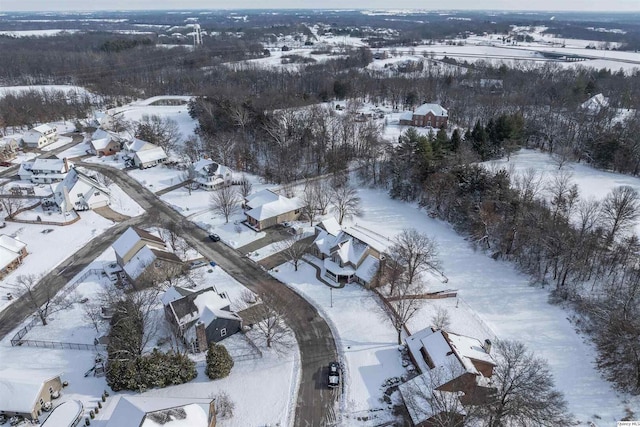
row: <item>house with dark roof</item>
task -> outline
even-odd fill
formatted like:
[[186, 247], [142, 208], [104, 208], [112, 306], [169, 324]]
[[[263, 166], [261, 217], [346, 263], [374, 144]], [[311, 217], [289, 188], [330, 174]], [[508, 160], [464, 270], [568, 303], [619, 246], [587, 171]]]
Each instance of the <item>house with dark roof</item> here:
[[[483, 344], [479, 339], [430, 328], [426, 328], [407, 337], [405, 341], [410, 357], [420, 374], [414, 378], [400, 385], [399, 390], [415, 426], [434, 426], [434, 420], [457, 415], [463, 418], [465, 414], [464, 407], [484, 402], [493, 391], [490, 380], [496, 363], [490, 353], [492, 343], [487, 339]], [[443, 411], [451, 411], [454, 407], [456, 414], [443, 414]]]
[[399, 125], [407, 125], [421, 127], [442, 128], [447, 126], [448, 120], [448, 111], [438, 104], [431, 103], [427, 103], [421, 105], [412, 111], [408, 111], [401, 114], [399, 121]]
[[156, 283], [181, 274], [187, 268], [185, 263], [176, 255], [168, 249], [164, 241], [160, 238], [138, 227], [130, 227], [112, 244], [116, 257], [116, 261], [130, 281], [135, 286], [149, 282]]
[[175, 334], [182, 339], [186, 346], [194, 352], [202, 352], [207, 350], [209, 343], [219, 341], [240, 331], [242, 327], [242, 319], [234, 312], [230, 310], [230, 302], [226, 295], [217, 293], [213, 287], [196, 291], [192, 291], [175, 286], [170, 288], [160, 297], [164, 306], [166, 319], [170, 323]]

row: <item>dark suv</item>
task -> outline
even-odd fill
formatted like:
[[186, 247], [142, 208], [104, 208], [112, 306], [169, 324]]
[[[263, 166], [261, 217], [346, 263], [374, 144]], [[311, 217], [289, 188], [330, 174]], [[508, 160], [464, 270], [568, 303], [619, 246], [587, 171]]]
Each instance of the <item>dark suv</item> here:
[[213, 241], [213, 242], [217, 242], [220, 241], [220, 237], [216, 234], [212, 233], [213, 234], [209, 234], [209, 239]]
[[340, 365], [336, 362], [332, 362], [329, 364], [328, 379], [328, 385], [330, 388], [334, 388], [339, 386], [340, 382]]

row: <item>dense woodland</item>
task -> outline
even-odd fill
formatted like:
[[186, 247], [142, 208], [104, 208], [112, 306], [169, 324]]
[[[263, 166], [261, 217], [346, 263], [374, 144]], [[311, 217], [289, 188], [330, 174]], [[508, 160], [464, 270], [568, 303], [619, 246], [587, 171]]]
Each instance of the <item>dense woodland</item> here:
[[[546, 187], [535, 172], [516, 177], [507, 170], [491, 170], [480, 167], [477, 162], [505, 156], [523, 146], [538, 148], [553, 155], [560, 169], [567, 160], [585, 162], [595, 167], [638, 176], [640, 172], [640, 114], [620, 113], [620, 109], [640, 110], [640, 71], [628, 75], [614, 70], [566, 69], [552, 63], [541, 66], [523, 62], [512, 68], [480, 62], [455, 64], [425, 58], [422, 67], [409, 70], [387, 69], [376, 72], [365, 68], [374, 58], [369, 48], [343, 48], [335, 58], [293, 69], [261, 69], [236, 61], [265, 55], [260, 32], [247, 30], [242, 37], [211, 37], [201, 49], [159, 47], [152, 36], [115, 36], [111, 33], [67, 34], [42, 39], [0, 37], [0, 81], [5, 85], [30, 84], [74, 84], [88, 88], [96, 97], [30, 91], [0, 99], [0, 123], [2, 128], [31, 126], [41, 122], [86, 116], [91, 108], [118, 105], [134, 98], [165, 94], [198, 94], [188, 110], [200, 122], [195, 136], [186, 143], [179, 154], [194, 160], [206, 155], [237, 170], [254, 172], [273, 182], [283, 183], [323, 174], [343, 175], [352, 167], [363, 184], [387, 188], [392, 198], [418, 202], [433, 215], [450, 222], [477, 247], [496, 259], [507, 259], [532, 276], [532, 283], [549, 288], [554, 302], [571, 305], [577, 311], [576, 325], [593, 337], [599, 351], [598, 362], [606, 376], [625, 391], [640, 394], [640, 240], [630, 232], [632, 224], [640, 218], [640, 196], [630, 188], [620, 187], [599, 201], [583, 200], [567, 173]], [[395, 142], [382, 139], [383, 121], [356, 120], [358, 107], [365, 101], [399, 110], [412, 108], [424, 102], [438, 102], [450, 111], [450, 126], [423, 137], [410, 129]], [[609, 98], [609, 106], [593, 112], [579, 107], [584, 101], [600, 92]], [[501, 80], [500, 90], [486, 90], [480, 83], [481, 79]], [[337, 112], [335, 103], [346, 109]], [[409, 29], [403, 33], [411, 41]]]

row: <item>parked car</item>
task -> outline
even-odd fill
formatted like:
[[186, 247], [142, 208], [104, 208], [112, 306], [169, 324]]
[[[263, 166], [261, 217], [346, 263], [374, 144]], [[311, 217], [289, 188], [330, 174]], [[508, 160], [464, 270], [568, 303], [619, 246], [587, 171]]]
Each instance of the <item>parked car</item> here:
[[209, 260], [209, 264], [211, 267], [215, 267], [217, 265], [215, 261], [211, 260], [210, 262]]
[[219, 235], [212, 233], [213, 234], [209, 234], [209, 239], [213, 241], [213, 242], [217, 242], [221, 240], [220, 239]]
[[338, 362], [332, 362], [329, 364], [328, 381], [328, 385], [330, 388], [334, 388], [339, 386], [340, 382], [340, 366]]
[[14, 165], [11, 162], [3, 161], [1, 163], [0, 161], [0, 166], [5, 167], [10, 167]]

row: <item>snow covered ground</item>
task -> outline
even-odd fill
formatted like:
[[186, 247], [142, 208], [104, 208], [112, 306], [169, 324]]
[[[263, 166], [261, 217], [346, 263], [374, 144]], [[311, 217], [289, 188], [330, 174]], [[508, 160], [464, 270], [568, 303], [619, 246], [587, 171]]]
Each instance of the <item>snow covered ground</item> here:
[[[611, 191], [618, 186], [629, 186], [640, 192], [640, 178], [596, 169], [584, 163], [567, 162], [560, 168], [550, 155], [536, 150], [523, 149], [511, 155], [509, 161], [505, 158], [484, 163], [492, 168], [499, 167], [518, 173], [523, 173], [530, 169], [537, 171], [538, 175], [542, 180], [543, 184], [542, 196], [544, 193], [544, 187], [552, 181], [559, 173], [571, 173], [572, 181], [578, 186], [580, 193], [580, 198], [584, 200], [592, 199], [601, 200]], [[635, 228], [636, 233], [640, 234], [640, 221]]]
[[147, 169], [134, 169], [129, 171], [128, 174], [143, 185], [152, 192], [156, 192], [178, 184], [184, 181], [186, 179], [182, 176], [184, 172], [179, 170], [162, 165], [158, 165]]
[[[222, 391], [226, 392], [235, 406], [233, 418], [226, 420], [218, 420], [218, 425], [225, 427], [255, 425], [289, 425], [295, 404], [299, 369], [299, 354], [295, 346], [284, 354], [262, 348], [263, 356], [240, 360], [248, 354], [255, 352], [241, 333], [225, 339], [222, 343], [236, 360], [230, 376], [222, 380], [210, 381], [204, 373], [204, 354], [194, 356], [198, 367], [198, 377], [189, 383], [145, 392], [145, 396], [199, 398], [213, 397]], [[86, 350], [56, 350], [24, 346], [14, 347], [10, 346], [11, 332], [0, 344], [0, 358], [5, 368], [25, 370], [30, 369], [45, 369], [63, 373], [63, 379], [70, 382], [58, 404], [71, 399], [77, 399], [83, 402], [86, 408], [95, 407], [104, 389], [109, 390], [104, 377], [83, 376], [93, 365], [95, 352]], [[53, 314], [47, 326], [38, 325], [29, 331], [24, 339], [55, 341], [92, 344], [98, 332], [83, 316], [83, 304], [75, 303], [72, 308]], [[245, 288], [219, 268], [206, 265], [197, 269], [197, 289], [213, 286], [220, 292], [226, 292], [232, 302], [232, 308], [242, 306], [240, 299]], [[109, 283], [95, 274], [84, 278], [75, 291], [78, 299], [85, 297], [90, 300], [84, 304], [97, 303], [97, 294]], [[89, 268], [96, 268], [115, 259], [114, 249], [108, 248]], [[96, 420], [96, 426], [107, 421], [113, 410], [111, 404], [115, 399], [109, 398]], [[100, 334], [106, 331], [108, 325], [104, 322], [99, 325]], [[161, 306], [157, 311], [160, 321], [164, 322]], [[166, 329], [160, 328], [160, 334], [166, 333]], [[153, 338], [152, 345], [157, 341]]]
[[2, 233], [13, 236], [26, 243], [28, 254], [19, 267], [3, 279], [0, 286], [3, 296], [0, 300], [0, 311], [9, 302], [3, 297], [6, 292], [17, 293], [10, 286], [18, 275], [33, 274], [39, 275], [47, 273], [65, 259], [91, 240], [106, 231], [113, 223], [91, 211], [79, 213], [81, 220], [68, 226], [56, 226], [16, 223], [7, 221], [6, 228], [2, 229]]
[[[566, 395], [571, 412], [585, 425], [590, 421], [601, 426], [610, 425], [623, 417], [625, 407], [636, 408], [640, 406], [640, 399], [617, 394], [594, 367], [595, 353], [593, 346], [577, 333], [568, 319], [569, 313], [561, 308], [548, 304], [548, 294], [546, 290], [530, 286], [528, 277], [520, 273], [509, 263], [493, 260], [482, 252], [474, 251], [465, 239], [452, 230], [448, 224], [429, 217], [426, 212], [408, 204], [392, 200], [382, 190], [359, 189], [365, 216], [356, 220], [357, 224], [391, 237], [406, 228], [412, 227], [431, 236], [438, 244], [444, 272], [448, 278], [447, 288], [459, 289], [459, 293], [486, 326], [475, 332], [458, 331], [470, 335], [494, 332], [498, 338], [520, 340], [539, 355], [548, 360], [558, 388]], [[414, 322], [410, 325], [413, 330], [429, 325], [422, 326]], [[433, 288], [440, 288], [444, 285], [432, 282]]]
[[4, 97], [8, 93], [18, 93], [32, 90], [41, 91], [63, 91], [69, 93], [77, 93], [81, 95], [90, 94], [85, 88], [77, 86], [67, 85], [32, 85], [30, 86], [4, 86], [0, 87], [0, 97]]

